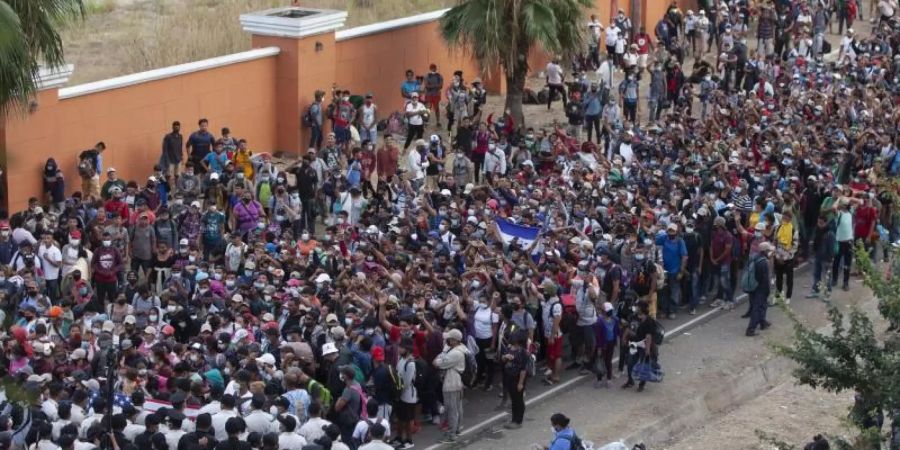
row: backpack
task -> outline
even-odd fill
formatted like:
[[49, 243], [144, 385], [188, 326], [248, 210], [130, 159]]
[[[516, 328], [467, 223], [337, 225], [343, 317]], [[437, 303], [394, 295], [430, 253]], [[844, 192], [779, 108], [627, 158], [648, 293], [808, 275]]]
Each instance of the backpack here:
[[395, 405], [399, 404], [404, 387], [403, 379], [398, 374], [394, 366], [387, 365], [388, 375], [390, 379], [390, 385], [386, 396], [390, 405]]
[[465, 368], [460, 374], [464, 386], [471, 388], [476, 385], [477, 371], [477, 364], [474, 353], [469, 352], [465, 352]]
[[330, 390], [321, 383], [311, 378], [307, 386], [307, 392], [312, 396], [315, 388], [319, 390], [319, 398], [321, 405], [325, 410], [329, 409], [332, 405], [332, 396]]
[[358, 393], [360, 397], [360, 408], [359, 417], [362, 419], [368, 419], [368, 415], [367, 408], [368, 399], [362, 387], [358, 384], [351, 385], [351, 389]]
[[423, 359], [419, 358], [415, 358], [407, 361], [404, 366], [405, 366], [411, 363], [414, 364], [415, 370], [415, 374], [412, 382], [414, 389], [418, 392], [423, 391], [426, 387], [426, 373], [427, 365]]
[[655, 270], [656, 268], [653, 262], [645, 261], [642, 267], [634, 273], [631, 284], [634, 291], [638, 296], [643, 296], [651, 294], [652, 281], [655, 274], [651, 273], [651, 268]]
[[661, 345], [663, 342], [665, 337], [666, 331], [665, 327], [661, 324], [658, 320], [654, 319], [654, 329], [652, 335], [653, 345]]
[[[570, 294], [560, 295], [560, 302], [562, 305], [562, 316], [560, 322], [560, 330], [565, 334], [571, 333], [577, 329], [577, 324], [578, 314], [574, 295]], [[551, 310], [555, 304], [550, 305]]]
[[585, 450], [586, 448], [583, 443], [580, 437], [574, 434], [571, 436], [560, 436], [559, 438], [570, 442], [570, 450]]
[[86, 151], [81, 154], [79, 158], [79, 162], [77, 168], [80, 176], [84, 178], [92, 178], [95, 174], [96, 162], [96, 158], [95, 154], [91, 151]]
[[312, 111], [312, 104], [307, 109], [305, 113], [302, 118], [302, 125], [306, 128], [310, 128], [317, 124], [316, 118]]
[[742, 275], [741, 280], [741, 286], [742, 290], [746, 293], [750, 293], [754, 292], [758, 287], [758, 282], [755, 276], [755, 266], [761, 257], [758, 257], [752, 261]]

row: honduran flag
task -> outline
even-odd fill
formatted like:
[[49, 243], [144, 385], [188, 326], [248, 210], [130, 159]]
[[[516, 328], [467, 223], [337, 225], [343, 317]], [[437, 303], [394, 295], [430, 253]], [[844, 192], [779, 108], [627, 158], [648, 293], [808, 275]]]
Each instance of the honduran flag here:
[[518, 243], [521, 248], [527, 248], [539, 237], [540, 227], [531, 227], [519, 225], [502, 218], [496, 216], [495, 220], [498, 230], [505, 244], [509, 245], [514, 239], [518, 238]]

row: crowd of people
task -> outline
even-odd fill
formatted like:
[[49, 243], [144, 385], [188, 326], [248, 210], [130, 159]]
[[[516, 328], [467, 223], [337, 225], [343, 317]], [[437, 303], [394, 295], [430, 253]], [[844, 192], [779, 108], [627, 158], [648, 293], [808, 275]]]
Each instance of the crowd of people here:
[[[546, 108], [567, 124], [524, 126], [506, 112], [488, 115], [484, 87], [457, 70], [446, 84], [436, 65], [420, 78], [410, 69], [400, 88], [406, 107], [397, 114], [380, 114], [373, 95], [355, 96], [343, 89], [317, 92], [302, 121], [311, 136], [309, 148], [297, 162], [281, 163], [223, 129], [217, 138], [204, 118], [185, 140], [179, 121], [163, 139], [159, 163], [145, 180], [124, 180], [103, 163], [104, 142], [79, 155], [80, 191], [69, 195], [59, 164], [50, 158], [43, 171], [45, 194], [0, 223], [0, 306], [4, 325], [1, 373], [7, 376], [0, 412], [0, 440], [6, 448], [153, 450], [409, 449], [422, 426], [441, 427], [444, 443], [457, 440], [464, 418], [463, 398], [492, 390], [511, 413], [507, 429], [522, 427], [527, 386], [533, 378], [554, 386], [567, 368], [595, 378], [594, 388], [605, 389], [620, 372], [626, 389], [641, 391], [660, 376], [658, 358], [665, 320], [711, 308], [733, 309], [741, 292], [749, 294], [748, 337], [771, 326], [766, 316], [771, 287], [788, 302], [794, 295], [794, 270], [800, 260], [812, 261], [815, 283], [805, 297], [827, 296], [833, 287], [852, 289], [853, 246], [862, 244], [876, 260], [900, 234], [893, 180], [900, 172], [900, 52], [896, 0], [878, 0], [869, 35], [841, 27], [852, 25], [851, 0], [777, 0], [750, 6], [745, 0], [719, 1], [695, 13], [671, 7], [650, 36], [620, 14], [605, 28], [595, 17], [587, 24], [588, 48], [573, 63], [573, 78], [555, 61], [547, 66]], [[568, 417], [554, 415], [551, 450], [578, 448]], [[831, 23], [839, 22], [840, 47], [827, 54]]]

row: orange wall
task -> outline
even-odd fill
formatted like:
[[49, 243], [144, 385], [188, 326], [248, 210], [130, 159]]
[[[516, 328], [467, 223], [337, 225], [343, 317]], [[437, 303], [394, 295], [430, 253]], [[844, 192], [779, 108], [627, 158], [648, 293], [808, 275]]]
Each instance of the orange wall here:
[[149, 174], [160, 155], [162, 138], [174, 120], [181, 120], [184, 137], [194, 130], [200, 117], [209, 118], [211, 130], [218, 136], [221, 127], [228, 126], [234, 136], [247, 138], [251, 149], [271, 150], [275, 143], [275, 90], [272, 81], [275, 76], [275, 58], [265, 58], [126, 87], [60, 100], [56, 89], [41, 91], [38, 96], [39, 109], [28, 116], [8, 119], [5, 129], [5, 147], [9, 208], [13, 211], [25, 208], [29, 196], [38, 196], [41, 191], [41, 171], [47, 158], [54, 157], [63, 169], [69, 193], [80, 189], [80, 180], [75, 169], [77, 154], [102, 140], [108, 145], [103, 155], [104, 169], [114, 165], [122, 178], [140, 180]]
[[[403, 104], [400, 89], [406, 69], [413, 69], [417, 75], [427, 73], [429, 64], [434, 63], [445, 78], [445, 86], [449, 86], [453, 72], [461, 69], [468, 84], [477, 76], [485, 77], [480, 74], [480, 67], [471, 56], [460, 50], [448, 50], [439, 34], [437, 20], [380, 33], [362, 36], [337, 42], [336, 81], [339, 87], [349, 89], [355, 93], [372, 92], [383, 113], [400, 109]], [[306, 94], [311, 96], [312, 92]]]

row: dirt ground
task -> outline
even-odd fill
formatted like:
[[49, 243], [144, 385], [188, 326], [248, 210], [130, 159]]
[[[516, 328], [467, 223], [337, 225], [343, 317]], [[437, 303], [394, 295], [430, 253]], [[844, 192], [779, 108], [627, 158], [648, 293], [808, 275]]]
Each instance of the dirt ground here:
[[791, 380], [787, 380], [764, 395], [741, 406], [727, 414], [691, 432], [681, 440], [666, 449], [671, 450], [699, 450], [718, 449], [741, 450], [770, 450], [772, 446], [761, 442], [756, 435], [756, 430], [763, 430], [772, 437], [785, 442], [797, 444], [801, 448], [804, 443], [811, 440], [810, 430], [821, 430], [833, 435], [842, 433], [845, 429], [845, 419], [852, 402], [852, 393], [832, 394], [797, 385]]

